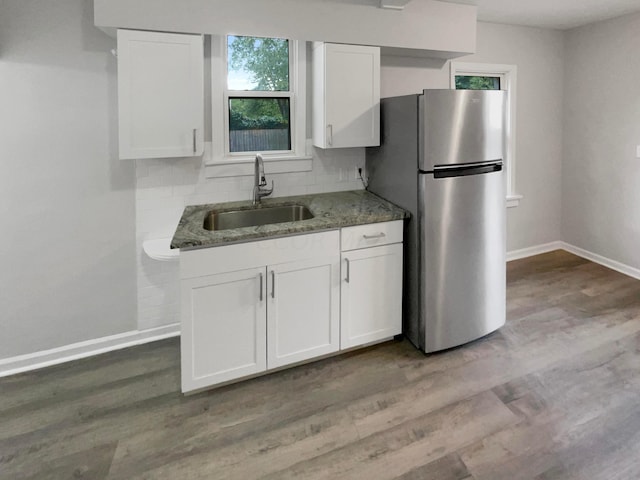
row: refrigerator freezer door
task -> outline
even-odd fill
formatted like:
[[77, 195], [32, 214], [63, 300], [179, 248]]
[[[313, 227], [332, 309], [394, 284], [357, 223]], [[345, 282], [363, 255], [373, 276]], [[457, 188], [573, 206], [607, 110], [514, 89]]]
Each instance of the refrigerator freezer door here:
[[425, 90], [420, 103], [421, 113], [419, 117], [422, 134], [419, 157], [419, 170], [431, 172], [436, 165], [455, 165], [487, 161], [503, 160], [504, 142], [503, 126], [505, 115], [505, 91], [457, 90]]
[[430, 174], [419, 174], [420, 203], [419, 225], [422, 254], [420, 262], [421, 291], [420, 314], [425, 329], [424, 352], [432, 352], [457, 346], [481, 337], [501, 327], [505, 322], [506, 287], [505, 218], [506, 212], [503, 171], [484, 174], [435, 178]]

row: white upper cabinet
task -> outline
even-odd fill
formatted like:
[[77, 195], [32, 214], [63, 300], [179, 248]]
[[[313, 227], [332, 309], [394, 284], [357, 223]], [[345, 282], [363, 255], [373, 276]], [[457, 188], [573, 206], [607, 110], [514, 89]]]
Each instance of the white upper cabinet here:
[[376, 47], [323, 43], [314, 43], [313, 52], [313, 126], [312, 133], [314, 146], [325, 148], [334, 148], [376, 146], [380, 144], [380, 48]]
[[204, 143], [204, 66], [203, 36], [126, 30], [117, 30], [118, 54], [119, 155], [121, 159], [178, 157], [202, 155]]

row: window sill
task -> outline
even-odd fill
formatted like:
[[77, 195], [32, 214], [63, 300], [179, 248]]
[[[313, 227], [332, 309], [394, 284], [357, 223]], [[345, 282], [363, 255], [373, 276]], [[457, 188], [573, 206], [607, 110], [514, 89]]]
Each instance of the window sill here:
[[[237, 159], [231, 159], [209, 160], [205, 162], [205, 172], [206, 178], [249, 176], [254, 175], [254, 165], [255, 159], [251, 158], [241, 158]], [[281, 156], [273, 156], [264, 158], [265, 173], [270, 174], [312, 171], [312, 155], [283, 155]]]
[[520, 201], [523, 197], [522, 195], [514, 194], [510, 195], [508, 195], [506, 199], [507, 204], [507, 208], [517, 207], [519, 205]]

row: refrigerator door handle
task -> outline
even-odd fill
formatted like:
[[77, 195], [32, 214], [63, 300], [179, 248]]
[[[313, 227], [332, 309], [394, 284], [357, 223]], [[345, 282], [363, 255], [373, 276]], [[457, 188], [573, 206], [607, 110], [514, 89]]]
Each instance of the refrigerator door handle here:
[[495, 163], [496, 164], [460, 167], [446, 167], [434, 168], [434, 173], [433, 171], [434, 178], [444, 178], [457, 177], [482, 174], [502, 171], [503, 168], [501, 163]]
[[438, 164], [434, 166], [434, 170], [438, 169], [455, 168], [468, 168], [480, 166], [485, 166], [497, 164], [503, 164], [503, 158], [496, 158], [498, 159], [487, 160], [478, 162], [474, 162], [454, 164]]

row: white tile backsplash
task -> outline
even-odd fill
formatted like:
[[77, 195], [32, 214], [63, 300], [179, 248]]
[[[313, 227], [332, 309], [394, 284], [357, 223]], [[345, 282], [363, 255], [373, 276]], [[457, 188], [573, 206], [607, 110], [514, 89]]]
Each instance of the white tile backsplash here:
[[[136, 231], [138, 258], [138, 329], [142, 330], [179, 322], [179, 262], [161, 262], [150, 258], [143, 252], [142, 245], [145, 240], [172, 237], [185, 205], [192, 205], [251, 199], [253, 176], [214, 178], [206, 179], [202, 158], [181, 158], [177, 159], [136, 159]], [[313, 148], [313, 169], [308, 172], [298, 172], [287, 174], [270, 174], [266, 165], [267, 182], [275, 181], [273, 197], [363, 189], [362, 182], [353, 175], [357, 167], [364, 167], [365, 153], [363, 148], [324, 150]]]

